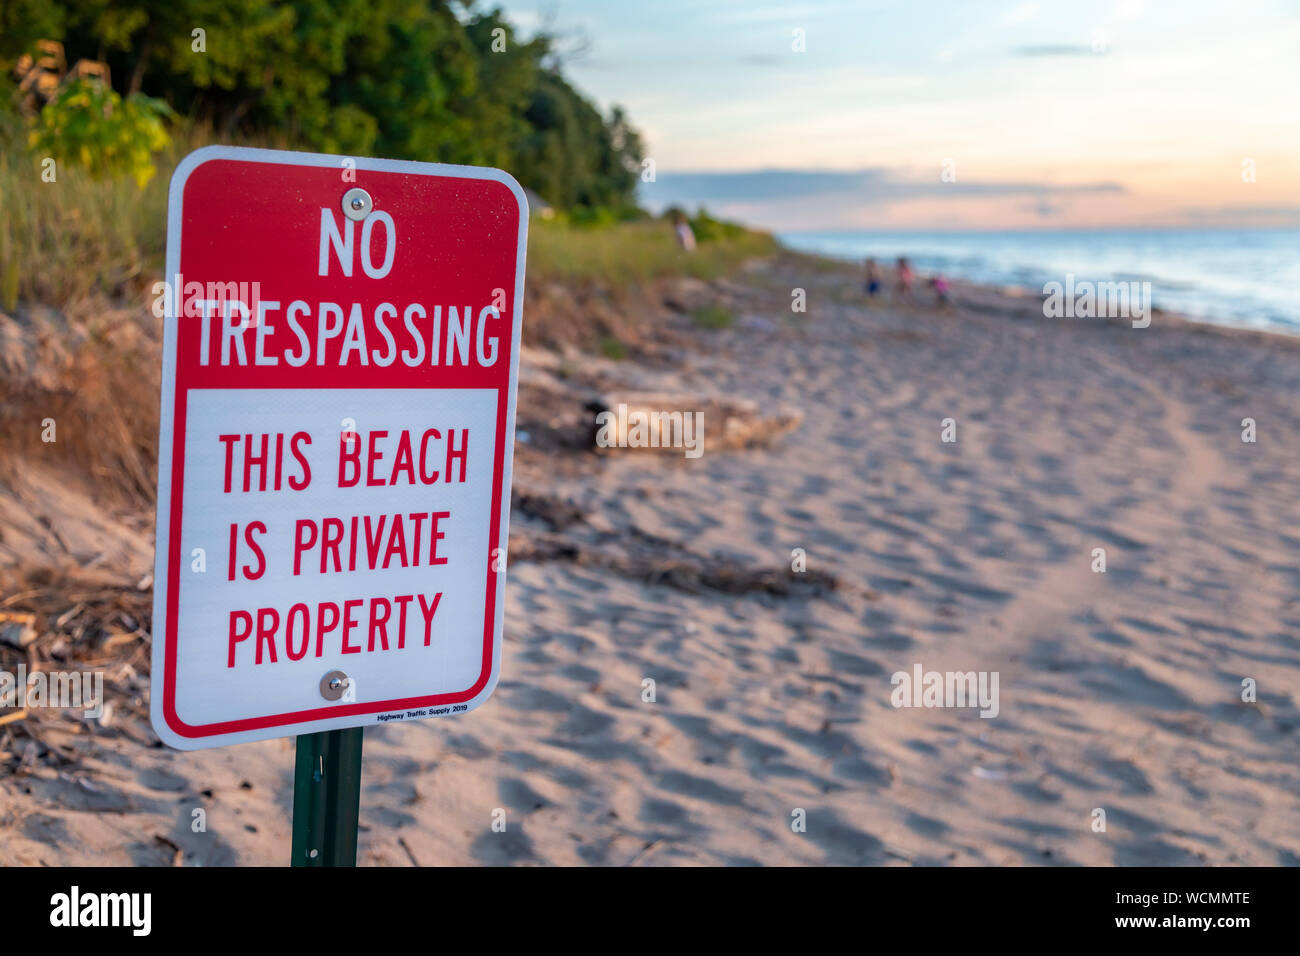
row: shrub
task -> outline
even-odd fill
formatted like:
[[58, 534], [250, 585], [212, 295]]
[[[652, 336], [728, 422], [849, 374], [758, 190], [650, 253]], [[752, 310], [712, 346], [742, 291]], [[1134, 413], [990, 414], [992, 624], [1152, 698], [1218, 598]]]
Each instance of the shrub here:
[[702, 243], [735, 239], [744, 235], [747, 231], [745, 227], [735, 223], [727, 222], [713, 218], [705, 209], [700, 208], [695, 216], [688, 221], [698, 243]]
[[621, 361], [626, 359], [628, 355], [628, 351], [626, 345], [618, 339], [612, 336], [605, 336], [600, 343], [600, 350], [602, 355], [606, 358], [616, 361]]
[[697, 327], [705, 329], [718, 330], [730, 327], [734, 321], [734, 317], [730, 310], [722, 306], [714, 304], [695, 309], [692, 315], [693, 322]]
[[164, 101], [134, 93], [124, 100], [112, 89], [98, 82], [78, 79], [66, 86], [41, 111], [29, 138], [29, 145], [36, 154], [54, 158], [58, 164], [75, 165], [85, 169], [96, 180], [129, 174], [141, 189], [155, 175], [154, 154], [168, 147], [171, 142], [164, 123], [173, 113]]

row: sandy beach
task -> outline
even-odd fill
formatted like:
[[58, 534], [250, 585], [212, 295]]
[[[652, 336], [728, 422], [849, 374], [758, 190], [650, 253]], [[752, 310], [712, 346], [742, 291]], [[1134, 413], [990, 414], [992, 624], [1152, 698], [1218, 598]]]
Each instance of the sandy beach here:
[[[652, 313], [654, 333], [625, 361], [531, 349], [523, 355], [502, 678], [494, 698], [469, 716], [366, 729], [359, 862], [364, 865], [796, 865], [1300, 865], [1300, 570], [1300, 340], [1200, 326], [1158, 313], [1146, 330], [1118, 321], [1045, 319], [1038, 298], [954, 283], [952, 307], [865, 300], [855, 269], [785, 255], [728, 280], [680, 280]], [[0, 725], [0, 859], [24, 865], [284, 865], [289, 854], [293, 740], [284, 739], [187, 754], [162, 748], [147, 725], [147, 627], [100, 655], [115, 705], [104, 722], [69, 716]], [[45, 471], [38, 458], [11, 470], [0, 492], [0, 598], [22, 611], [41, 587], [119, 589], [148, 608], [153, 512], [103, 508], [93, 483]], [[625, 392], [683, 397], [683, 411], [720, 399], [798, 424], [730, 443], [705, 412], [703, 453], [590, 449], [591, 401]], [[998, 716], [982, 719], [974, 708], [895, 708], [890, 675], [923, 670], [997, 672]], [[694, 328], [689, 310], [721, 302], [737, 317], [730, 329]], [[790, 312], [793, 288], [807, 290], [807, 313]], [[1256, 422], [1257, 441], [1242, 442], [1243, 418]], [[1243, 679], [1255, 681], [1257, 700], [1243, 703]]]

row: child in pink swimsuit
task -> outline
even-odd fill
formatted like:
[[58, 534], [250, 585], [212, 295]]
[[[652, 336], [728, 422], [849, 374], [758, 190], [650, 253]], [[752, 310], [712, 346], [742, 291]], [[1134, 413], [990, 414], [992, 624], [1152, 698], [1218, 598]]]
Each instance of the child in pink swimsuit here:
[[905, 257], [899, 257], [897, 264], [897, 294], [900, 299], [910, 299], [914, 275], [909, 262]]
[[930, 280], [930, 284], [936, 295], [936, 304], [943, 307], [949, 303], [949, 286], [947, 280], [941, 275], [936, 275]]

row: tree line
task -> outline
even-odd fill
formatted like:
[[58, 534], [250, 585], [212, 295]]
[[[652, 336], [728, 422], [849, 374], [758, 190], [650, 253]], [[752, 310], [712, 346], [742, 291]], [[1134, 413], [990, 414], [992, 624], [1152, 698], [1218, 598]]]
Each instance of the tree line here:
[[[641, 139], [620, 108], [604, 115], [563, 77], [558, 37], [545, 31], [522, 40], [499, 9], [483, 10], [470, 0], [6, 0], [0, 4], [0, 67], [11, 85], [14, 65], [43, 39], [62, 42], [69, 65], [81, 59], [108, 64], [113, 91], [127, 99], [146, 96], [162, 100], [179, 115], [212, 125], [223, 138], [266, 135], [314, 151], [501, 167], [561, 210], [633, 211], [642, 155]], [[13, 109], [14, 96], [0, 98]]]

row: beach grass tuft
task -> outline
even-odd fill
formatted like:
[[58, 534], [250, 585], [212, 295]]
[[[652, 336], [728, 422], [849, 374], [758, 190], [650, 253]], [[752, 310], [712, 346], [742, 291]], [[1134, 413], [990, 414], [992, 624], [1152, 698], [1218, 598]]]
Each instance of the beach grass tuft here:
[[616, 361], [620, 361], [625, 360], [628, 356], [628, 348], [621, 340], [613, 336], [605, 336], [600, 343], [600, 352], [605, 358]]
[[692, 321], [697, 328], [713, 330], [719, 330], [731, 327], [734, 321], [734, 314], [728, 309], [718, 304], [710, 304], [694, 310], [692, 314]]

